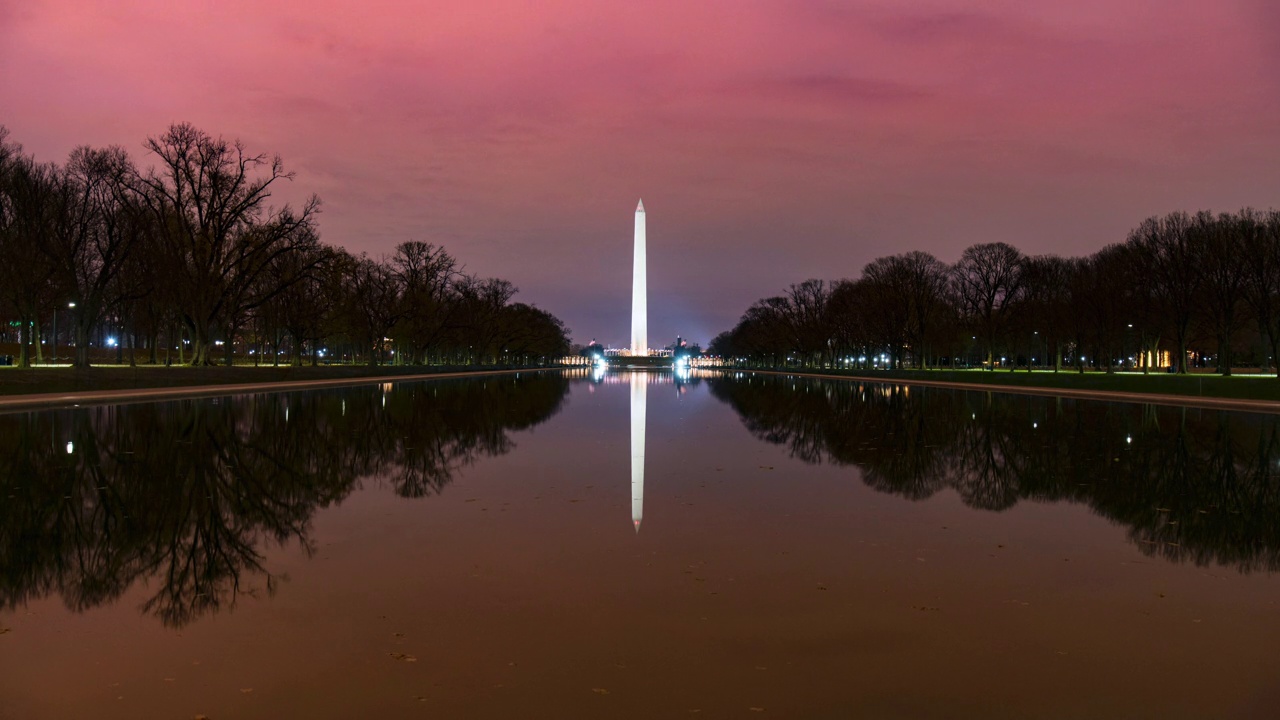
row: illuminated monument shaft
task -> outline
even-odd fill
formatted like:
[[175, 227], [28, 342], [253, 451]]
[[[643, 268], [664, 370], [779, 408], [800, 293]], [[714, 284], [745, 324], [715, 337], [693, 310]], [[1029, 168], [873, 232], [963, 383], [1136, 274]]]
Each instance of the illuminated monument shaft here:
[[630, 385], [631, 476], [632, 508], [633, 525], [638, 533], [642, 519], [643, 507], [645, 450], [645, 434], [647, 395], [647, 377], [642, 373], [631, 373]]
[[631, 355], [648, 356], [647, 331], [647, 277], [646, 254], [646, 217], [643, 202], [639, 201], [635, 214], [633, 273], [632, 321], [631, 334]]

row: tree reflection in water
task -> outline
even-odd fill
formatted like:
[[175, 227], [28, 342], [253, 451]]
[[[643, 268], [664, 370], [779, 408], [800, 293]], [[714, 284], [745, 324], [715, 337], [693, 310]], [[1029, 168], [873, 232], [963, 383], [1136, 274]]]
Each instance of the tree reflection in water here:
[[442, 491], [460, 469], [483, 457], [508, 453], [515, 445], [507, 433], [537, 425], [562, 408], [569, 382], [556, 374], [524, 374], [473, 380], [439, 381], [399, 386], [359, 386], [335, 391], [260, 395], [0, 415], [0, 604], [9, 609], [57, 592], [72, 610], [88, 609], [116, 599], [140, 579], [159, 584], [142, 609], [177, 627], [234, 602], [239, 595], [274, 591], [278, 578], [262, 565], [264, 545], [295, 540], [310, 553], [309, 522], [317, 510], [341, 501], [369, 477], [389, 484], [399, 496], [421, 497]]
[[968, 506], [1002, 512], [1022, 500], [1082, 502], [1101, 515], [1127, 527], [1129, 537], [1144, 554], [1178, 562], [1227, 565], [1243, 572], [1280, 570], [1280, 420], [1279, 416], [883, 385], [758, 375], [743, 379], [718, 378], [708, 382], [713, 394], [733, 407], [756, 438], [786, 447], [799, 460], [858, 466], [864, 482], [874, 489], [921, 501], [948, 487], [955, 490]]

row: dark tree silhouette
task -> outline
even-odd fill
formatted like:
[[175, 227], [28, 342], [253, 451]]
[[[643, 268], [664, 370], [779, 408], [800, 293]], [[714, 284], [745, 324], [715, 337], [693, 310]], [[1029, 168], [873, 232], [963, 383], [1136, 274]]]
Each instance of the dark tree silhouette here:
[[886, 384], [812, 380], [758, 374], [748, 383], [723, 377], [708, 380], [711, 393], [737, 410], [745, 426], [760, 440], [786, 447], [799, 461], [855, 467], [859, 480], [879, 491], [922, 501], [947, 488], [955, 490], [970, 507], [1002, 512], [1022, 501], [1079, 503], [1128, 528], [1129, 538], [1141, 552], [1175, 562], [1224, 565], [1243, 572], [1280, 570], [1280, 426], [1280, 417], [1200, 410], [903, 387]]
[[988, 367], [994, 370], [994, 358], [997, 344], [1002, 338], [1016, 305], [1024, 292], [1023, 257], [1019, 251], [1005, 243], [988, 243], [967, 248], [953, 269], [952, 282], [957, 301], [975, 325], [984, 341]]
[[250, 155], [240, 143], [212, 137], [188, 124], [172, 125], [165, 134], [147, 139], [146, 148], [160, 160], [160, 167], [135, 176], [136, 193], [153, 216], [160, 239], [158, 262], [175, 277], [174, 300], [193, 342], [191, 364], [210, 364], [214, 329], [228, 319], [239, 321], [244, 312], [260, 305], [281, 289], [259, 283], [273, 259], [316, 241], [313, 224], [320, 202], [314, 195], [297, 213], [288, 205], [275, 209], [268, 204], [275, 183], [293, 178], [278, 156]]
[[1192, 324], [1199, 306], [1199, 296], [1204, 284], [1204, 273], [1193, 237], [1191, 218], [1185, 213], [1171, 213], [1161, 218], [1150, 218], [1142, 222], [1129, 236], [1129, 242], [1139, 254], [1145, 278], [1159, 308], [1160, 315], [1168, 325], [1176, 347], [1175, 362], [1178, 373], [1187, 373], [1186, 359]]
[[274, 593], [281, 580], [267, 565], [263, 552], [272, 544], [296, 543], [305, 552], [312, 551], [310, 520], [319, 509], [341, 502], [365, 483], [383, 485], [404, 498], [440, 494], [464, 469], [484, 458], [509, 452], [516, 444], [510, 433], [543, 422], [561, 409], [569, 382], [558, 374], [523, 375], [473, 382], [448, 380], [384, 387], [362, 386], [324, 392], [250, 395], [218, 400], [197, 400], [0, 415], [0, 489], [8, 499], [0, 508], [0, 607], [11, 609], [54, 593], [71, 609], [81, 611], [112, 601], [140, 582], [155, 590], [141, 608], [167, 625], [181, 626], [233, 604], [245, 594]]
[[1246, 209], [1240, 213], [1240, 227], [1243, 237], [1242, 252], [1248, 260], [1242, 264], [1245, 276], [1244, 293], [1270, 354], [1269, 359], [1280, 378], [1280, 212], [1272, 211], [1263, 214], [1250, 209]]

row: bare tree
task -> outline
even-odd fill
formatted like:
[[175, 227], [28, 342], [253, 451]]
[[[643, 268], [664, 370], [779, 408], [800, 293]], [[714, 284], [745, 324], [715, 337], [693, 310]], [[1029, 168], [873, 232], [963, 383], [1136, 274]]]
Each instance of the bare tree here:
[[465, 351], [469, 363], [483, 357], [494, 358], [500, 349], [496, 344], [503, 310], [518, 290], [508, 281], [492, 278], [482, 280], [469, 276], [463, 278], [455, 284], [457, 308], [454, 343], [456, 351], [461, 354]]
[[965, 250], [952, 272], [952, 280], [955, 296], [963, 311], [975, 325], [982, 336], [986, 346], [988, 367], [994, 369], [995, 348], [1007, 326], [1014, 308], [1024, 292], [1022, 253], [1003, 242], [975, 245]]
[[861, 325], [866, 329], [874, 347], [873, 355], [887, 349], [892, 367], [898, 367], [904, 360], [904, 349], [910, 344], [910, 318], [909, 289], [905, 268], [888, 258], [882, 258], [868, 265], [862, 278], [857, 281], [861, 301], [853, 310], [861, 319]]
[[291, 342], [292, 365], [303, 365], [304, 350], [309, 350], [313, 367], [317, 364], [320, 339], [331, 314], [336, 311], [332, 297], [328, 297], [326, 276], [336, 265], [337, 253], [317, 243], [313, 246], [299, 248], [292, 252], [282, 255], [273, 261], [264, 281], [269, 286], [283, 289], [262, 307], [288, 334]]
[[1246, 207], [1240, 214], [1244, 234], [1242, 252], [1249, 260], [1243, 265], [1246, 278], [1244, 293], [1270, 354], [1268, 360], [1274, 363], [1280, 378], [1280, 212], [1273, 210], [1263, 214]]
[[19, 365], [30, 368], [33, 346], [37, 357], [43, 356], [38, 339], [41, 318], [53, 308], [56, 292], [54, 285], [55, 268], [44, 248], [52, 242], [56, 218], [55, 212], [59, 170], [55, 166], [39, 164], [23, 154], [21, 146], [7, 142], [7, 132], [0, 126], [0, 259], [0, 288], [5, 304], [20, 328]]
[[798, 284], [791, 285], [786, 292], [783, 310], [795, 350], [803, 356], [805, 365], [810, 365], [816, 361], [820, 363], [831, 356], [831, 334], [827, 322], [826, 307], [830, 294], [829, 286], [823, 280], [811, 279]]
[[501, 342], [505, 362], [508, 357], [521, 357], [525, 356], [546, 357], [566, 354], [569, 349], [569, 331], [558, 318], [539, 308], [522, 303], [514, 303], [506, 307], [503, 313]]
[[1209, 212], [1200, 212], [1193, 219], [1191, 230], [1200, 251], [1200, 264], [1204, 273], [1204, 313], [1206, 322], [1217, 341], [1217, 364], [1219, 372], [1225, 376], [1232, 375], [1234, 341], [1243, 320], [1241, 309], [1245, 301], [1247, 278], [1244, 263], [1245, 236], [1253, 230], [1253, 218], [1249, 216], [1235, 216], [1224, 214], [1216, 217]]
[[460, 278], [457, 261], [441, 247], [417, 240], [399, 244], [390, 260], [390, 268], [403, 289], [404, 312], [396, 330], [397, 339], [402, 339], [401, 352], [407, 349], [410, 356], [424, 363], [427, 355], [441, 343], [450, 327], [452, 313], [458, 304], [450, 302], [452, 284]]
[[1128, 292], [1132, 286], [1131, 249], [1121, 245], [1110, 245], [1077, 264], [1072, 287], [1072, 307], [1078, 327], [1077, 337], [1081, 340], [1081, 345], [1090, 347], [1096, 362], [1109, 372], [1114, 372], [1116, 359], [1123, 353], [1124, 340], [1129, 331], [1129, 308], [1133, 305]]
[[72, 313], [76, 351], [73, 365], [84, 368], [89, 366], [88, 350], [90, 333], [101, 322], [109, 309], [118, 309], [119, 298], [112, 295], [123, 288], [117, 281], [131, 254], [140, 244], [149, 227], [134, 197], [128, 190], [128, 183], [136, 172], [123, 147], [97, 149], [81, 146], [72, 151], [64, 172], [58, 174], [54, 232], [47, 250], [58, 274], [58, 284], [76, 303]]
[[273, 259], [316, 237], [311, 230], [320, 201], [313, 196], [298, 213], [286, 205], [278, 209], [267, 205], [275, 182], [292, 179], [278, 156], [249, 155], [240, 143], [213, 137], [188, 124], [176, 124], [160, 137], [148, 138], [145, 147], [160, 159], [160, 168], [136, 175], [135, 189], [154, 217], [163, 239], [161, 258], [174, 284], [175, 301], [193, 341], [192, 364], [209, 364], [212, 333], [220, 320], [261, 303], [273, 293], [271, 289], [255, 295], [248, 292]]
[[867, 345], [872, 334], [868, 326], [865, 310], [868, 306], [868, 289], [863, 281], [841, 280], [831, 284], [831, 289], [828, 301], [828, 319], [836, 352], [845, 356], [855, 355], [864, 356], [867, 352]]
[[391, 330], [399, 319], [402, 309], [401, 288], [394, 274], [386, 264], [361, 255], [350, 269], [350, 275], [347, 279], [351, 294], [347, 304], [352, 332], [369, 352], [368, 365], [372, 367], [380, 364]]
[[1201, 256], [1191, 232], [1192, 219], [1185, 213], [1176, 212], [1162, 217], [1153, 217], [1144, 221], [1130, 234], [1127, 242], [1137, 250], [1141, 276], [1152, 294], [1160, 315], [1167, 324], [1177, 347], [1176, 367], [1179, 373], [1187, 373], [1186, 358], [1190, 334], [1200, 301], [1199, 296], [1204, 286], [1205, 274], [1201, 262]]
[[1036, 344], [1042, 342], [1046, 354], [1054, 356], [1053, 367], [1055, 372], [1061, 371], [1062, 345], [1071, 313], [1069, 289], [1072, 261], [1053, 255], [1026, 258], [1023, 266], [1025, 291], [1022, 331], [1031, 333], [1032, 352], [1037, 351]]
[[863, 278], [871, 284], [880, 300], [877, 311], [892, 330], [893, 334], [903, 339], [894, 351], [895, 361], [901, 362], [902, 346], [909, 347], [917, 367], [924, 368], [927, 362], [928, 348], [935, 322], [948, 302], [949, 267], [928, 253], [914, 251], [903, 254], [880, 258], [867, 265], [863, 271]]

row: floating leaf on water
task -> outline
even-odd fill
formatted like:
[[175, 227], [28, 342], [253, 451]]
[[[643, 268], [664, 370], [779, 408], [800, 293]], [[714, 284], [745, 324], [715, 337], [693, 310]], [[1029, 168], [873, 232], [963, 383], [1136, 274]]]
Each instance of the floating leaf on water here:
[[403, 653], [391, 652], [393, 653], [388, 653], [390, 657], [396, 660], [404, 662], [417, 662], [417, 658], [415, 656]]
[[609, 690], [602, 688], [593, 688], [592, 690], [595, 694], [606, 695], [610, 694]]

